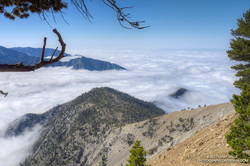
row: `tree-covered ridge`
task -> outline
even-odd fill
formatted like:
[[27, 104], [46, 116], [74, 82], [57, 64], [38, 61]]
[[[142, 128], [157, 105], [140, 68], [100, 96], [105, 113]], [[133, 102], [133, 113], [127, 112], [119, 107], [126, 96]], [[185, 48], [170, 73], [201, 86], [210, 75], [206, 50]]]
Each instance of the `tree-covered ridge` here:
[[237, 24], [238, 22], [238, 27], [234, 30], [232, 30], [232, 35], [235, 37], [231, 41], [230, 45], [231, 49], [227, 52], [230, 59], [241, 62], [242, 63], [231, 67], [237, 71], [236, 76], [240, 78], [240, 79], [234, 82], [235, 86], [241, 90], [240, 95], [234, 95], [232, 100], [233, 106], [234, 104], [235, 110], [239, 116], [235, 121], [230, 131], [226, 136], [228, 144], [234, 149], [229, 153], [234, 156], [240, 158], [245, 159], [250, 163], [250, 9], [245, 13], [244, 13], [242, 18], [238, 19]]
[[[105, 165], [105, 158], [111, 145], [112, 144], [102, 144], [113, 129], [119, 128], [127, 124], [137, 122], [159, 116], [164, 114], [164, 111], [150, 103], [142, 101], [123, 93], [110, 88], [96, 88], [88, 92], [65, 104], [56, 107], [47, 112], [47, 113], [36, 116], [37, 118], [46, 116], [41, 120], [35, 120], [30, 118], [31, 125], [27, 127], [34, 126], [34, 123], [38, 122], [44, 126], [40, 137], [33, 147], [33, 153], [24, 161], [23, 166], [46, 166], [57, 165], [64, 166], [73, 165], [77, 166], [88, 165], [93, 165], [97, 160], [102, 159]], [[10, 130], [10, 134], [15, 134], [16, 129], [14, 128]], [[28, 122], [23, 124], [29, 124]]]
[[97, 108], [98, 112], [101, 111], [102, 116], [106, 118], [106, 117], [110, 117], [110, 121], [112, 119], [116, 121], [117, 120], [118, 120], [120, 124], [138, 122], [146, 119], [155, 117], [161, 115], [163, 115], [165, 112], [151, 103], [146, 101], [140, 100], [129, 95], [108, 87], [103, 87], [105, 88], [95, 88], [90, 91], [75, 99], [75, 104], [79, 102], [86, 101], [84, 102], [94, 103], [96, 108]]

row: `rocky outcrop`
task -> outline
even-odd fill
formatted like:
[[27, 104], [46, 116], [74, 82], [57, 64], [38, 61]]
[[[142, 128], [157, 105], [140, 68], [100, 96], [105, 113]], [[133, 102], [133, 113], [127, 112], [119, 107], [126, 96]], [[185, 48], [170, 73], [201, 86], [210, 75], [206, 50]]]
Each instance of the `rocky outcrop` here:
[[173, 93], [169, 95], [171, 97], [177, 99], [185, 95], [188, 91], [188, 90], [184, 88], [180, 88]]

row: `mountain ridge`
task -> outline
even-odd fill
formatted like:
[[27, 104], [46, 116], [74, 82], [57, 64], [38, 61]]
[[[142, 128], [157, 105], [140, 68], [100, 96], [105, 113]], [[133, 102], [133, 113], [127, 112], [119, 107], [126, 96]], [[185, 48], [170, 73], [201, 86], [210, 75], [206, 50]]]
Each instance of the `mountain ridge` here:
[[[22, 63], [26, 65], [34, 64], [38, 62], [38, 59], [36, 58], [34, 58], [25, 54], [25, 53], [20, 52], [0, 46], [0, 63], [3, 64], [15, 64]], [[24, 60], [22, 59], [27, 58]]]
[[[53, 64], [48, 65], [45, 67], [69, 67], [75, 70], [84, 69], [92, 71], [116, 70], [125, 70], [127, 69], [119, 65], [105, 61], [95, 59], [82, 56], [81, 57], [72, 55], [65, 53], [65, 57], [71, 57], [73, 58], [67, 61], [60, 61]], [[40, 61], [41, 51], [43, 49], [39, 48], [25, 47], [21, 47], [7, 48], [0, 46], [0, 63], [3, 64], [17, 64], [22, 63], [25, 65], [32, 65], [39, 62]], [[46, 48], [45, 51], [45, 57], [50, 57], [55, 50], [50, 48]], [[57, 51], [55, 56], [58, 55], [60, 51]]]
[[77, 166], [88, 165], [95, 165], [97, 160], [102, 162], [104, 156], [108, 151], [109, 144], [105, 143], [105, 140], [113, 130], [115, 128], [119, 128], [127, 124], [137, 122], [165, 114], [165, 112], [152, 104], [135, 98], [123, 93], [110, 88], [96, 88], [82, 95], [73, 100], [72, 101], [57, 107], [58, 113], [45, 124], [40, 137], [33, 147], [33, 154], [24, 161], [23, 166], [46, 166], [57, 165], [64, 166], [73, 165]]
[[[114, 95], [115, 95], [119, 96], [122, 100], [127, 101], [131, 101], [138, 105], [141, 105], [148, 109], [155, 110], [155, 114], [160, 115], [165, 113], [165, 112], [151, 103], [140, 100], [133, 97], [125, 93], [107, 87], [104, 87], [100, 88], [95, 88], [87, 92], [64, 104], [54, 107], [48, 111], [44, 113], [40, 114], [32, 114], [30, 113], [25, 115], [11, 123], [5, 133], [6, 137], [15, 136], [17, 136], [21, 134], [26, 130], [28, 130], [32, 128], [36, 125], [46, 125], [50, 120], [58, 115], [62, 109], [62, 107], [74, 107], [84, 102], [90, 98], [94, 101], [90, 101], [88, 102], [94, 103], [98, 101], [100, 102], [99, 105], [102, 101], [99, 98], [99, 96], [103, 96], [100, 98], [110, 97]], [[130, 123], [143, 120], [144, 119], [151, 117], [151, 112], [144, 112], [144, 114], [140, 117], [138, 113], [138, 110], [132, 113], [135, 114], [137, 111], [137, 118], [133, 118], [133, 119], [128, 121], [128, 123]], [[129, 117], [136, 116], [131, 114], [127, 119], [132, 119]], [[129, 115], [124, 115], [127, 116]]]

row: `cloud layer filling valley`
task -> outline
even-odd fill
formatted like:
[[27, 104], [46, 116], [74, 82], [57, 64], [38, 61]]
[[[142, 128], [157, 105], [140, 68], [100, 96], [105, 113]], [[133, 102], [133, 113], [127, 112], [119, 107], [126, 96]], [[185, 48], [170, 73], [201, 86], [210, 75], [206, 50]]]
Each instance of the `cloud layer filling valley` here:
[[[141, 99], [154, 102], [167, 112], [174, 111], [189, 107], [196, 107], [199, 105], [217, 104], [229, 101], [233, 93], [238, 93], [238, 90], [233, 87], [233, 83], [235, 79], [234, 72], [229, 67], [234, 63], [229, 60], [224, 51], [197, 51], [191, 50], [187, 51], [183, 50], [147, 50], [149, 51], [133, 50], [93, 51], [89, 50], [83, 52], [85, 56], [109, 61], [120, 65], [128, 69], [127, 71], [114, 71], [92, 72], [84, 70], [75, 70], [60, 67], [54, 68], [43, 68], [35, 72], [23, 73], [0, 73], [0, 89], [9, 92], [8, 98], [0, 97], [0, 131], [3, 131], [10, 122], [19, 117], [27, 113], [42, 113], [55, 106], [71, 100], [95, 87], [111, 87], [127, 93]], [[29, 135], [27, 135], [19, 138], [6, 140], [0, 137], [0, 147], [3, 147], [0, 155], [0, 165], [10, 166], [15, 166], [14, 164], [9, 165], [8, 160], [1, 160], [3, 158], [7, 156], [16, 156], [22, 147], [26, 154], [29, 152], [30, 141], [26, 141]], [[185, 88], [190, 91], [180, 99], [174, 99], [168, 96], [179, 88]], [[17, 157], [15, 162], [11, 157], [10, 160], [17, 164], [24, 157]], [[22, 146], [17, 144], [22, 139]]]

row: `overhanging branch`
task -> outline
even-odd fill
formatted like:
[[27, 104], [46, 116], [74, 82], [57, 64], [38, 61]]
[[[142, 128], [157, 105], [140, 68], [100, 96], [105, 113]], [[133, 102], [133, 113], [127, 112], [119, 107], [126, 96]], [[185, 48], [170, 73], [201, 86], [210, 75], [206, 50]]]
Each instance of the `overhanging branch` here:
[[[0, 64], [0, 72], [27, 72], [36, 70], [44, 66], [57, 62], [64, 57], [64, 54], [66, 49], [66, 45], [63, 40], [60, 33], [55, 29], [53, 29], [53, 32], [57, 35], [58, 39], [59, 42], [61, 46], [61, 50], [58, 56], [54, 58], [53, 57], [55, 53], [52, 54], [50, 60], [45, 60], [45, 53], [46, 43], [47, 39], [45, 38], [44, 37], [44, 42], [42, 51], [41, 55], [41, 59], [39, 63], [32, 65], [23, 65], [22, 63], [16, 64]], [[1, 94], [1, 90], [0, 92]]]

